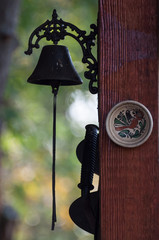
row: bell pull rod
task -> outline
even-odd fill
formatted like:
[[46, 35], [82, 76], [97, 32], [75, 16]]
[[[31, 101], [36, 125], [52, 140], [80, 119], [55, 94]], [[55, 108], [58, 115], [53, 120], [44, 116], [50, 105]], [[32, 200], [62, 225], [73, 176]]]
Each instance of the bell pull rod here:
[[59, 87], [60, 86], [52, 86], [53, 100], [53, 132], [52, 149], [52, 223], [51, 230], [54, 230], [56, 219], [56, 203], [55, 186], [55, 171], [56, 155], [56, 105], [57, 95]]

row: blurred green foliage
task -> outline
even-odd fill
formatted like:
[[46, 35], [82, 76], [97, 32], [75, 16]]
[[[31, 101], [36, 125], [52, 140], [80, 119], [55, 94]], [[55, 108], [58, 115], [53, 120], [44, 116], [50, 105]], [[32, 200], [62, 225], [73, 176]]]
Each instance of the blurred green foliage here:
[[[55, 231], [51, 232], [50, 228], [51, 224], [51, 204], [52, 198], [51, 194], [52, 140], [52, 95], [50, 87], [31, 85], [26, 82], [27, 79], [32, 72], [36, 64], [39, 55], [41, 51], [36, 49], [31, 56], [27, 56], [23, 53], [27, 48], [28, 38], [33, 30], [48, 19], [51, 19], [53, 9], [57, 9], [58, 16], [66, 21], [71, 22], [89, 33], [91, 22], [96, 24], [97, 18], [98, 0], [47, 0], [43, 1], [27, 0], [22, 0], [21, 5], [17, 34], [19, 45], [14, 54], [4, 98], [4, 106], [1, 110], [1, 117], [3, 120], [3, 125], [1, 139], [1, 143], [3, 154], [2, 164], [3, 170], [3, 182], [2, 187], [4, 204], [13, 206], [19, 214], [19, 221], [14, 240], [46, 240], [55, 239], [76, 240], [93, 239], [93, 236], [81, 230], [71, 221], [68, 211], [71, 203], [80, 196], [80, 192], [77, 187], [80, 177], [80, 164], [77, 159], [75, 152], [77, 144], [84, 138], [84, 129], [78, 126], [78, 131], [74, 132], [72, 121], [70, 117], [67, 117], [67, 112], [73, 101], [72, 93], [78, 89], [86, 94], [88, 89], [88, 80], [84, 80], [84, 85], [77, 87], [60, 88], [58, 96], [57, 109], [57, 138], [56, 183], [57, 221]], [[72, 59], [80, 75], [83, 79], [83, 71], [85, 67], [81, 62], [82, 55], [80, 47], [73, 39], [68, 38], [59, 44], [67, 45], [70, 51]], [[47, 43], [44, 41], [39, 43], [42, 46]]]

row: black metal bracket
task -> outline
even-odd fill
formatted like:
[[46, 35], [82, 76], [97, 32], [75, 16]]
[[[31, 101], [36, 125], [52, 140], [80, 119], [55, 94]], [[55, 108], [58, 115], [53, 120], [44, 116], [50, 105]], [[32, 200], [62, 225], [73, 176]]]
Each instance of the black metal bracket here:
[[24, 53], [28, 55], [32, 54], [33, 48], [40, 48], [39, 41], [44, 38], [48, 41], [52, 41], [54, 44], [58, 44], [59, 41], [65, 39], [65, 36], [69, 36], [75, 39], [80, 45], [82, 49], [83, 55], [82, 62], [88, 64], [87, 69], [88, 67], [88, 71], [85, 71], [84, 74], [85, 78], [89, 79], [90, 81], [89, 85], [89, 89], [92, 94], [96, 94], [98, 92], [98, 88], [97, 86], [93, 86], [95, 82], [97, 84], [98, 65], [96, 59], [93, 55], [91, 49], [92, 51], [92, 46], [96, 46], [94, 42], [96, 38], [97, 34], [97, 27], [95, 24], [91, 24], [90, 27], [93, 31], [90, 31], [89, 35], [86, 35], [86, 31], [80, 30], [79, 28], [72, 24], [68, 22], [63, 21], [62, 19], [58, 19], [58, 16], [56, 11], [54, 8], [52, 16], [52, 21], [48, 20], [35, 29], [30, 36], [28, 44], [28, 48], [26, 52]]

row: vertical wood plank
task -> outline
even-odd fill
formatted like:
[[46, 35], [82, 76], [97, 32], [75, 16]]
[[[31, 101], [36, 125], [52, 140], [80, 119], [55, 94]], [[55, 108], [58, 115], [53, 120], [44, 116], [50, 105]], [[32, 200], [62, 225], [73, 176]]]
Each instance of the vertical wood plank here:
[[[99, 0], [99, 79], [99, 102], [100, 146], [100, 168], [101, 184], [100, 188], [101, 194], [101, 198], [100, 202], [101, 206], [100, 214], [101, 224], [101, 240], [159, 240], [159, 176], [158, 153], [158, 59], [157, 52], [158, 38], [157, 34], [158, 0]], [[134, 100], [143, 104], [148, 108], [152, 115], [154, 123], [153, 131], [149, 139], [142, 145], [136, 148], [129, 149], [118, 146], [109, 139], [105, 129], [105, 122], [107, 114], [113, 106], [124, 100]]]

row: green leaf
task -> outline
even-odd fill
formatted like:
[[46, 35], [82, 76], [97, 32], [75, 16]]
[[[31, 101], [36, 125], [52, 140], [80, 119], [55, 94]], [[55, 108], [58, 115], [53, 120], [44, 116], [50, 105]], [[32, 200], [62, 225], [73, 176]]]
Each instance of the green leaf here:
[[130, 132], [129, 130], [122, 130], [122, 131], [118, 133], [120, 137], [124, 138], [128, 136]]
[[141, 132], [140, 134], [139, 130], [136, 130], [134, 135], [132, 135], [132, 138], [137, 138], [141, 136]]
[[114, 120], [114, 124], [118, 124], [119, 126], [119, 124], [123, 126], [127, 125], [119, 120], [120, 119], [115, 118]]

